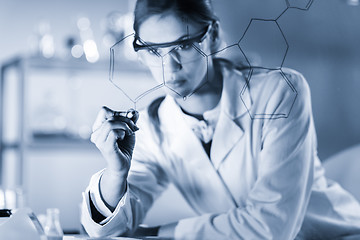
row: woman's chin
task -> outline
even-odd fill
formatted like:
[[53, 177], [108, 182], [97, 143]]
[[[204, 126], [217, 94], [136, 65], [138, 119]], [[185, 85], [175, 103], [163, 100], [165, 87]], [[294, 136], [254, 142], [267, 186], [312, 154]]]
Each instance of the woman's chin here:
[[165, 90], [167, 94], [175, 98], [185, 98], [189, 96], [194, 92], [190, 90], [185, 88], [177, 88], [170, 86], [166, 86], [166, 90]]

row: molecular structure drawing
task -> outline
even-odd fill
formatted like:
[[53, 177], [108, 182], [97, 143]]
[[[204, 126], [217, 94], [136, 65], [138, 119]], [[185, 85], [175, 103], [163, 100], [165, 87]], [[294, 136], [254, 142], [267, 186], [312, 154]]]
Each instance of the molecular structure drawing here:
[[313, 3], [314, 0], [285, 0], [287, 5], [287, 9], [285, 9], [285, 11], [289, 8], [293, 8], [301, 10], [305, 10], [305, 11], [309, 10], [309, 9]]
[[[298, 93], [289, 79], [283, 71], [283, 66], [290, 46], [282, 29], [278, 21], [289, 9], [295, 9], [303, 11], [308, 11], [314, 0], [282, 0], [286, 2], [286, 7], [279, 16], [273, 19], [268, 19], [252, 18], [246, 28], [240, 39], [236, 42], [225, 47], [213, 53], [205, 53], [201, 48], [201, 44], [192, 44], [189, 53], [184, 54], [181, 64], [196, 64], [202, 61], [208, 68], [209, 64], [209, 57], [221, 58], [224, 56], [237, 60], [241, 59], [241, 65], [247, 69], [245, 76], [246, 82], [240, 91], [239, 96], [251, 119], [276, 119], [288, 117], [297, 98]], [[171, 57], [174, 51], [181, 51], [180, 44], [169, 51], [164, 53], [159, 53], [155, 52], [151, 57], [148, 56], [144, 58], [149, 64], [154, 64], [153, 68], [157, 68], [162, 74], [163, 81], [144, 88], [140, 86], [136, 85], [137, 90], [133, 91], [124, 88], [122, 76], [118, 73], [116, 60], [120, 50], [125, 48], [129, 51], [128, 55], [136, 56], [137, 54], [133, 47], [133, 42], [136, 34], [130, 34], [115, 44], [110, 49], [110, 67], [109, 80], [134, 104], [136, 110], [136, 103], [142, 99], [147, 95], [162, 88], [166, 88], [185, 100], [202, 88], [208, 81], [208, 69], [205, 69], [206, 74], [206, 78], [193, 92], [184, 94], [176, 91], [168, 82], [171, 77], [169, 73], [165, 68], [167, 58]], [[261, 79], [256, 76], [255, 71], [261, 71], [261, 70], [270, 72], [282, 81], [276, 86], [285, 92], [287, 102], [280, 104], [284, 107], [273, 109], [267, 109], [266, 112], [256, 112], [248, 103], [245, 99], [249, 98], [250, 90], [254, 86], [261, 83]], [[260, 99], [260, 96], [253, 96], [254, 99]], [[266, 59], [262, 56], [271, 56]]]
[[[298, 93], [296, 89], [283, 71], [282, 69], [289, 48], [289, 44], [281, 27], [278, 22], [281, 16], [287, 11], [292, 8], [304, 11], [308, 11], [314, 0], [286, 0], [286, 8], [276, 19], [264, 19], [252, 18], [237, 45], [245, 58], [250, 70], [248, 75], [246, 76], [247, 80], [239, 95], [251, 119], [273, 119], [286, 118], [288, 117], [297, 98]], [[282, 103], [282, 107], [278, 109], [267, 109], [267, 112], [257, 112], [251, 108], [246, 100], [253, 85], [256, 86], [261, 79], [254, 78], [253, 69], [259, 69], [270, 70], [282, 80], [277, 87], [284, 89], [283, 90], [288, 96], [286, 99], [288, 103]], [[274, 50], [274, 52], [271, 56], [271, 61], [267, 61], [260, 63], [249, 58], [248, 48], [249, 42], [251, 42], [255, 51], [259, 49], [266, 51], [262, 46], [265, 46], [270, 49]], [[266, 36], [260, 34], [256, 31], [264, 32]], [[255, 96], [254, 99], [260, 99], [260, 96]], [[263, 36], [263, 38], [257, 36]], [[276, 103], [274, 106], [278, 106]]]
[[117, 56], [123, 56], [124, 50], [126, 50], [126, 54], [132, 61], [137, 59], [136, 53], [132, 49], [132, 44], [134, 37], [135, 33], [133, 33], [125, 37], [115, 44], [110, 48], [110, 62], [109, 79], [112, 84], [121, 91], [123, 95], [133, 103], [133, 108], [136, 109], [137, 102], [147, 95], [163, 87], [164, 83], [157, 84], [154, 80], [150, 85], [144, 86], [139, 85], [141, 84], [135, 84], [134, 87], [130, 87], [126, 88], [124, 82], [124, 76], [120, 74], [122, 72], [119, 65], [117, 61]]

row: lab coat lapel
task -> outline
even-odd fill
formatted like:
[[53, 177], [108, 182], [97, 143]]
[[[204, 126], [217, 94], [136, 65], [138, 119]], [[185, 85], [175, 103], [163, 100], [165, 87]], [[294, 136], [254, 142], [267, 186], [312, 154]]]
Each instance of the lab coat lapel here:
[[[188, 181], [195, 181], [195, 182], [189, 184], [195, 184], [205, 190], [203, 197], [203, 201], [201, 205], [197, 206], [196, 208], [206, 212], [210, 210], [215, 212], [219, 211], [220, 212], [236, 206], [233, 198], [214, 167], [204, 149], [200, 141], [187, 124], [180, 109], [172, 98], [168, 96], [165, 98], [164, 102], [159, 110], [160, 112], [164, 129], [169, 134], [168, 143], [171, 152], [173, 152], [188, 169], [195, 169], [191, 172], [202, 174], [193, 174], [189, 172], [183, 173], [189, 178]], [[196, 192], [191, 198], [198, 198]], [[186, 179], [178, 179], [179, 182], [187, 181]], [[179, 166], [179, 164], [175, 164], [172, 166]], [[180, 169], [176, 169], [176, 171], [181, 171]], [[187, 194], [191, 194], [188, 191]]]
[[239, 142], [244, 133], [242, 129], [226, 114], [222, 113], [219, 117], [217, 125], [214, 133], [213, 140], [211, 148], [211, 159], [215, 168], [218, 169], [221, 163], [231, 151], [235, 145]]
[[229, 71], [226, 67], [223, 70], [223, 76], [224, 82], [221, 103], [221, 112], [215, 130], [211, 150], [211, 159], [215, 168], [218, 169], [221, 163], [228, 155], [244, 134], [243, 129], [235, 121], [240, 118], [247, 117], [247, 109], [245, 106], [251, 107], [251, 102], [246, 85], [246, 81], [241, 72], [235, 71]]
[[162, 123], [165, 129], [165, 131], [169, 133], [171, 137], [168, 140], [171, 147], [175, 153], [183, 159], [190, 159], [194, 161], [205, 163], [209, 163], [209, 159], [200, 141], [193, 132], [186, 122], [183, 114], [180, 108], [172, 97], [167, 96], [164, 101], [161, 111], [161, 117], [164, 121]]

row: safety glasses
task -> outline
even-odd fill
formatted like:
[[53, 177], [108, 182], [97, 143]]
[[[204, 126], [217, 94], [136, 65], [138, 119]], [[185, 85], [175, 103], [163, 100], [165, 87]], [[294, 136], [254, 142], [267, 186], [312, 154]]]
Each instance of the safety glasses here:
[[203, 31], [196, 35], [192, 37], [187, 36], [187, 37], [172, 42], [162, 43], [158, 43], [154, 44], [143, 41], [139, 36], [135, 36], [133, 43], [133, 47], [136, 53], [137, 52], [139, 57], [145, 65], [153, 67], [161, 67], [165, 57], [170, 56], [176, 60], [180, 64], [184, 64], [196, 61], [198, 59], [204, 57], [204, 53], [201, 49], [201, 44], [207, 37], [212, 27], [212, 24], [209, 24]]

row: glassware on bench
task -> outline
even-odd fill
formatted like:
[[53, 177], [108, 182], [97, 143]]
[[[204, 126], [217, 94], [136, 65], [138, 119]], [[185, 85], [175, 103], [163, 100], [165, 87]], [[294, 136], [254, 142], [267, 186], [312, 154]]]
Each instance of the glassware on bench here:
[[48, 239], [49, 240], [58, 240], [62, 239], [63, 233], [63, 232], [62, 228], [60, 224], [60, 219], [59, 217], [60, 213], [59, 209], [55, 208], [48, 208], [47, 211], [46, 222], [44, 228], [45, 234], [47, 235]]

